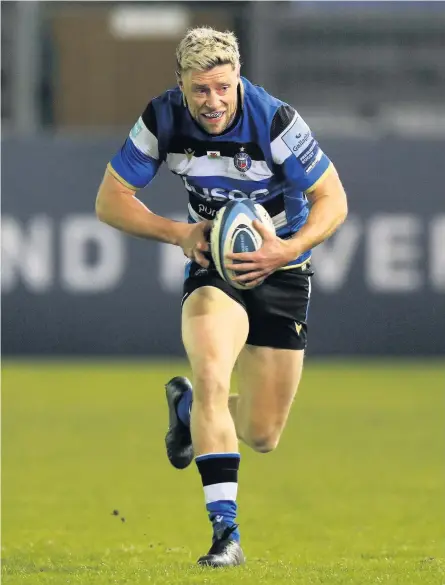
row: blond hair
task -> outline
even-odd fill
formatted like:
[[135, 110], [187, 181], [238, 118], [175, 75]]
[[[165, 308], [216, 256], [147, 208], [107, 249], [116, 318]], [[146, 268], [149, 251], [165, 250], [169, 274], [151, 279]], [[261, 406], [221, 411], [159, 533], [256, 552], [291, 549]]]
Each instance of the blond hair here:
[[205, 71], [219, 65], [230, 64], [235, 68], [240, 62], [240, 56], [237, 38], [232, 31], [221, 32], [209, 27], [199, 27], [197, 28], [189, 29], [184, 37], [179, 44], [176, 51], [176, 73], [178, 80], [184, 71], [193, 69]]

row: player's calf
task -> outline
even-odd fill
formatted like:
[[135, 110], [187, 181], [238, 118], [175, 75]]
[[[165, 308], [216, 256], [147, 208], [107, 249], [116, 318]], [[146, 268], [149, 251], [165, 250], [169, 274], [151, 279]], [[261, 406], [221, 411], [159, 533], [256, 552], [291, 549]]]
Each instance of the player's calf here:
[[234, 424], [228, 408], [227, 399], [228, 389], [220, 382], [217, 381], [206, 387], [200, 387], [198, 382], [194, 385], [193, 404], [191, 416], [191, 428], [195, 453], [197, 455], [209, 453], [214, 453], [237, 452], [238, 448], [238, 443]]

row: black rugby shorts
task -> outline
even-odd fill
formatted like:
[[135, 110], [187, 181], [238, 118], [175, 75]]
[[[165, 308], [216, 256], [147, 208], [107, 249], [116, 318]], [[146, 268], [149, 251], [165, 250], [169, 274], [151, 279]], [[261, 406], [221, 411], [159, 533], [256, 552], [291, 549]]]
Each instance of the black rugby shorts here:
[[216, 269], [212, 266], [207, 270], [193, 262], [190, 267], [189, 275], [184, 282], [183, 297], [183, 303], [193, 291], [204, 286], [212, 286], [221, 290], [244, 307], [247, 313], [249, 321], [249, 332], [247, 343], [254, 346], [261, 346], [284, 349], [305, 349], [307, 344], [307, 319], [310, 296], [312, 271], [309, 260], [300, 267], [276, 271], [259, 286], [251, 290], [243, 290], [235, 289], [220, 277]]

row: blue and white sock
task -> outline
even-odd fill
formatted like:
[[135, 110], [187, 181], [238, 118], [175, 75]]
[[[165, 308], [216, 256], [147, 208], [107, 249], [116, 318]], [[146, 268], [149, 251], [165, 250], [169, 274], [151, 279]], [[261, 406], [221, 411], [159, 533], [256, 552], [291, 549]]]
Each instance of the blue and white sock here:
[[186, 390], [181, 397], [177, 405], [176, 409], [178, 416], [181, 421], [185, 426], [190, 427], [190, 418], [191, 408], [193, 397], [192, 390]]
[[[238, 473], [240, 461], [240, 453], [214, 453], [212, 454], [207, 454], [196, 457], [196, 463], [201, 476], [204, 489], [205, 500], [209, 518], [212, 523], [214, 530], [222, 523], [230, 527], [236, 526], [237, 505], [236, 501], [238, 486]], [[239, 541], [241, 538], [237, 527], [231, 534], [231, 539]]]

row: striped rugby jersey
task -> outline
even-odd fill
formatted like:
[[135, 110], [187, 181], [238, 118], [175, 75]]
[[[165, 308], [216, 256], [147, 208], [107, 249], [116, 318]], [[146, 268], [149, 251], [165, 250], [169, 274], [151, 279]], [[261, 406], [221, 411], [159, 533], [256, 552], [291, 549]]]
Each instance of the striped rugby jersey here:
[[[234, 122], [223, 134], [210, 135], [194, 121], [183, 101], [179, 87], [169, 90], [152, 100], [134, 126], [124, 144], [108, 165], [109, 171], [122, 183], [134, 189], [146, 187], [154, 177], [161, 164], [165, 162], [170, 170], [181, 178], [188, 195], [189, 223], [214, 218], [216, 212], [230, 199], [249, 198], [263, 205], [272, 217], [278, 236], [284, 238], [292, 236], [306, 221], [309, 211], [306, 193], [311, 191], [330, 166], [330, 160], [322, 151], [307, 124], [291, 106], [270, 95], [262, 88], [242, 77], [239, 89], [239, 110]], [[310, 255], [309, 250], [290, 263], [289, 267], [303, 263]]]

